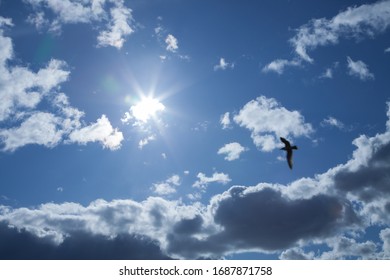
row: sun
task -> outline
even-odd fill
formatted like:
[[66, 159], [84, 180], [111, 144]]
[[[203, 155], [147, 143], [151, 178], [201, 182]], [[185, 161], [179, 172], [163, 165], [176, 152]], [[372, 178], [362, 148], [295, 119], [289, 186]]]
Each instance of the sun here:
[[157, 99], [153, 97], [143, 97], [137, 104], [133, 105], [130, 109], [132, 116], [137, 120], [146, 123], [151, 119], [153, 119], [156, 117], [157, 113], [165, 110], [165, 106]]

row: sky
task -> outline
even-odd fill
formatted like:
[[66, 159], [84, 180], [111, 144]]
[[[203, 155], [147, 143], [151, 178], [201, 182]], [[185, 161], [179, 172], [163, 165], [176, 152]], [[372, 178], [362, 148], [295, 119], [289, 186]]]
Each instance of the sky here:
[[[299, 1], [293, 0], [263, 1], [93, 0], [0, 0], [0, 259], [390, 259], [390, 1]], [[280, 136], [298, 147], [294, 152], [292, 170], [288, 167]]]

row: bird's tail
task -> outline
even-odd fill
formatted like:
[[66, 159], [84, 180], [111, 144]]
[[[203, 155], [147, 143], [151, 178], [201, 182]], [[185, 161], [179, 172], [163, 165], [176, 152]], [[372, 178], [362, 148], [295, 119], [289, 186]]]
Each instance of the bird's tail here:
[[298, 148], [298, 147], [294, 145], [294, 146], [291, 147], [291, 149], [293, 149], [297, 150]]

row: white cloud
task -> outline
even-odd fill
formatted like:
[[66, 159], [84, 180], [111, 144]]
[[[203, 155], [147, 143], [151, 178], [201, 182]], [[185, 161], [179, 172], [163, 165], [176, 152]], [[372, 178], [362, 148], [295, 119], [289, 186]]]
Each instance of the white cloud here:
[[3, 150], [8, 151], [14, 151], [19, 148], [29, 144], [34, 144], [43, 145], [47, 147], [53, 147], [57, 145], [62, 139], [62, 132], [56, 128], [58, 124], [59, 126], [60, 119], [52, 114], [51, 113], [37, 112], [29, 117], [18, 127], [7, 129], [0, 130], [0, 138], [4, 144]]
[[176, 187], [180, 186], [181, 182], [180, 181], [180, 176], [178, 175], [173, 175], [163, 182], [153, 184], [153, 188], [152, 188], [155, 193], [159, 195], [168, 195], [174, 193], [176, 193]]
[[43, 16], [45, 16], [43, 12], [37, 12], [37, 13], [29, 15], [27, 19], [27, 22], [31, 24], [35, 25], [35, 27], [39, 30], [41, 30], [49, 25], [49, 21]]
[[331, 19], [329, 20], [324, 18], [311, 20], [310, 22], [302, 26], [297, 30], [297, 34], [290, 40], [300, 58], [308, 62], [313, 62], [313, 59], [307, 54], [308, 50], [312, 50], [320, 46], [324, 46], [338, 43], [340, 38], [345, 37], [364, 37], [362, 36], [372, 37], [386, 30], [390, 24], [390, 1], [379, 1], [372, 4], [367, 4], [356, 7], [350, 7], [345, 11], [341, 12]]
[[371, 73], [370, 72], [367, 65], [363, 62], [359, 60], [358, 61], [354, 61], [349, 57], [347, 57], [348, 67], [349, 71], [349, 75], [358, 77], [359, 78], [364, 81], [365, 80], [374, 79], [374, 75]]
[[233, 119], [237, 124], [250, 130], [254, 144], [263, 151], [271, 151], [281, 145], [280, 144], [279, 136], [290, 138], [290, 137], [309, 136], [313, 131], [312, 126], [304, 121], [304, 118], [299, 111], [289, 111], [274, 99], [261, 96], [254, 100], [249, 101]]
[[178, 48], [178, 41], [172, 34], [168, 34], [168, 35], [165, 40], [166, 45], [167, 43], [166, 50], [167, 50], [171, 52], [176, 52]]
[[367, 241], [360, 243], [353, 239], [342, 236], [335, 238], [328, 242], [332, 250], [324, 253], [319, 257], [322, 259], [331, 259], [331, 260], [351, 258], [352, 257], [356, 257], [364, 259], [375, 259], [377, 255], [377, 245], [372, 241]]
[[320, 78], [324, 78], [331, 79], [333, 78], [333, 70], [331, 68], [327, 68], [324, 73], [320, 75]]
[[282, 74], [284, 71], [286, 67], [293, 66], [295, 67], [300, 66], [300, 62], [297, 60], [293, 60], [277, 59], [268, 64], [264, 67], [263, 66], [262, 72], [266, 73], [269, 72], [275, 72], [279, 74]]
[[74, 142], [82, 144], [85, 144], [89, 142], [101, 142], [104, 147], [113, 150], [119, 149], [121, 147], [121, 143], [123, 139], [123, 134], [118, 129], [114, 129], [106, 116], [102, 114], [102, 117], [98, 119], [95, 123], [89, 125], [73, 131], [69, 134], [69, 138], [70, 142]]
[[220, 58], [219, 62], [220, 63], [214, 66], [214, 71], [220, 70], [233, 69], [234, 67], [234, 63], [232, 63], [226, 62], [225, 58]]
[[0, 17], [0, 27], [2, 27], [6, 25], [9, 26], [13, 26], [12, 19], [10, 18], [5, 18], [1, 16]]
[[42, 69], [35, 73], [26, 68], [17, 66], [7, 68], [6, 64], [6, 60], [10, 59], [12, 54], [12, 47], [11, 40], [5, 40], [9, 38], [0, 37], [0, 44], [1, 46], [3, 41], [7, 46], [7, 50], [3, 57], [4, 59], [0, 68], [1, 75], [0, 80], [3, 85], [2, 90], [2, 101], [0, 104], [0, 121], [3, 121], [7, 119], [17, 110], [24, 108], [31, 109], [35, 108], [46, 95], [50, 91], [68, 79], [70, 72], [66, 70], [66, 63], [58, 60], [51, 60], [46, 68]]
[[[68, 80], [70, 74], [67, 65], [64, 61], [53, 59], [49, 61], [46, 67], [34, 72], [27, 68], [8, 63], [13, 57], [12, 39], [3, 36], [2, 30], [0, 30], [0, 77], [2, 100], [0, 104], [0, 142], [3, 146], [3, 151], [13, 151], [26, 145], [36, 144], [48, 147], [53, 147], [63, 142], [67, 143], [76, 142], [84, 144], [91, 141], [100, 141], [104, 147], [115, 149], [120, 147], [120, 143], [123, 139], [122, 133], [112, 127], [106, 116], [102, 116], [96, 123], [89, 126], [83, 127], [80, 120], [84, 116], [83, 112], [71, 106], [66, 95], [59, 91], [61, 84]], [[42, 101], [46, 101], [46, 106], [41, 106]]]
[[222, 124], [222, 129], [227, 129], [231, 127], [230, 113], [228, 112], [227, 112], [221, 116], [220, 121], [221, 126]]
[[242, 146], [238, 143], [237, 142], [234, 142], [227, 144], [222, 147], [218, 150], [218, 154], [225, 154], [225, 160], [230, 161], [231, 161], [235, 160], [239, 158], [242, 152], [247, 151], [247, 148], [246, 148]]
[[390, 51], [390, 47], [386, 49], [385, 48], [385, 53], [389, 53]]
[[321, 123], [322, 126], [326, 126], [335, 127], [341, 129], [345, 128], [344, 127], [344, 124], [339, 120], [331, 116], [328, 116], [330, 117], [324, 119]]
[[117, 2], [116, 6], [110, 10], [111, 17], [110, 22], [107, 27], [108, 30], [103, 31], [99, 33], [98, 40], [98, 46], [113, 46], [119, 49], [121, 49], [125, 41], [125, 37], [133, 33], [134, 31], [130, 24], [133, 20], [132, 18], [131, 9], [125, 7], [123, 1], [121, 2]]
[[280, 259], [285, 260], [310, 260], [314, 259], [315, 255], [313, 252], [306, 253], [300, 248], [290, 248], [280, 254]]
[[201, 189], [205, 189], [210, 183], [217, 183], [226, 184], [230, 182], [231, 180], [228, 174], [215, 172], [213, 174], [211, 177], [207, 177], [205, 174], [200, 172], [197, 175], [198, 180], [193, 184], [193, 187], [196, 187]]
[[141, 149], [143, 149], [144, 146], [148, 145], [150, 141], [152, 141], [156, 139], [155, 135], [151, 135], [147, 136], [147, 137], [140, 140], [138, 144], [138, 148]]
[[35, 25], [39, 29], [47, 27], [52, 32], [59, 33], [63, 24], [89, 23], [95, 25], [102, 23], [106, 23], [106, 29], [97, 28], [101, 30], [97, 38], [98, 42], [97, 46], [112, 46], [120, 49], [128, 36], [134, 32], [131, 24], [133, 20], [132, 14], [132, 10], [125, 6], [125, 1], [121, 0], [87, 0], [83, 1], [67, 0], [57, 1], [59, 0], [24, 0], [33, 7], [35, 12], [28, 17], [28, 22]]

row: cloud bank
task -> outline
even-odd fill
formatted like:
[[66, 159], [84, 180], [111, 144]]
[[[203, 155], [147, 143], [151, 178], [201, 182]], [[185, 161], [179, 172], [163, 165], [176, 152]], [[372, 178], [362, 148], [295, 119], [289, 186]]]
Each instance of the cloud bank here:
[[[2, 258], [40, 258], [32, 253], [42, 247], [44, 256], [52, 258], [71, 258], [75, 246], [89, 239], [81, 248], [92, 246], [96, 240], [109, 248], [107, 255], [100, 255], [100, 249], [94, 256], [80, 254], [80, 258], [112, 258], [111, 251], [120, 250], [118, 257], [135, 258], [219, 258], [235, 253], [249, 251], [279, 254], [281, 259], [390, 258], [390, 179], [390, 120], [387, 120], [385, 132], [373, 136], [361, 135], [352, 142], [356, 147], [350, 160], [312, 178], [301, 178], [287, 185], [260, 183], [254, 186], [233, 186], [223, 193], [215, 195], [206, 206], [198, 202], [190, 204], [153, 197], [140, 202], [129, 199], [107, 201], [99, 199], [85, 206], [75, 203], [46, 203], [34, 208], [16, 208], [0, 206], [1, 230], [5, 235], [0, 244], [5, 250], [0, 250]], [[197, 185], [201, 186], [213, 183], [227, 183], [231, 180], [224, 173], [214, 173], [210, 178], [199, 172]], [[380, 242], [359, 242], [359, 237], [367, 228], [375, 225], [381, 227], [378, 238]], [[330, 248], [321, 253], [308, 250], [312, 244], [325, 245]], [[180, 183], [176, 174], [161, 183], [174, 186]], [[150, 250], [150, 254], [139, 256], [131, 248], [145, 248]], [[130, 246], [126, 255], [120, 246]], [[25, 250], [16, 250], [24, 243]], [[387, 114], [390, 119], [390, 101]], [[156, 184], [156, 189], [165, 190]]]

